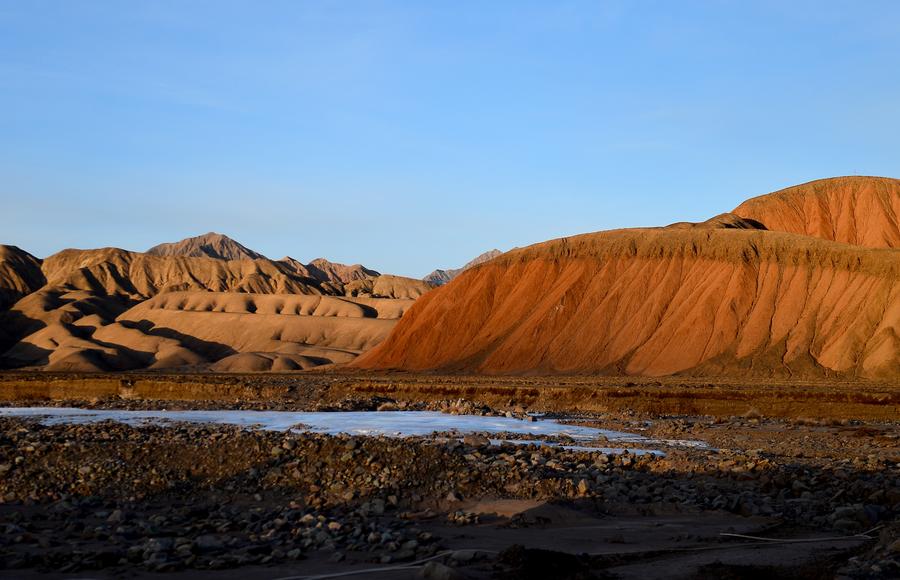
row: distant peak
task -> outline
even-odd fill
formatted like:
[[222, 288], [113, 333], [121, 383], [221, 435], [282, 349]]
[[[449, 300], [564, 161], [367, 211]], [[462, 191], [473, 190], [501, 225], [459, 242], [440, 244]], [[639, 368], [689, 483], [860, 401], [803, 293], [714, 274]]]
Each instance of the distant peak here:
[[503, 252], [495, 248], [481, 254], [470, 261], [460, 268], [452, 269], [437, 269], [423, 278], [424, 281], [432, 284], [439, 285], [445, 284], [466, 270], [473, 267], [488, 261], [502, 254]]
[[312, 276], [322, 281], [338, 282], [342, 284], [346, 284], [352, 281], [378, 277], [380, 273], [365, 267], [360, 264], [349, 265], [333, 262], [321, 257], [313, 260], [306, 266]]
[[226, 235], [215, 232], [209, 232], [203, 235], [187, 238], [177, 242], [165, 243], [150, 248], [146, 253], [153, 255], [162, 256], [207, 257], [226, 260], [237, 260], [246, 259], [253, 260], [266, 258], [262, 254], [250, 249], [236, 241]]

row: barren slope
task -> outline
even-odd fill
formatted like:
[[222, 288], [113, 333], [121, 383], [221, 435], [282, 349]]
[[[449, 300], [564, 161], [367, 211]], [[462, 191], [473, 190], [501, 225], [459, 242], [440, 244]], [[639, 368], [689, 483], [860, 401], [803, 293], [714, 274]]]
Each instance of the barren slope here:
[[160, 244], [149, 249], [146, 253], [151, 255], [160, 256], [206, 257], [227, 260], [247, 260], [265, 259], [263, 255], [248, 248], [227, 236], [212, 232], [203, 235], [184, 239], [178, 242]]
[[748, 200], [736, 208], [733, 213], [745, 218], [753, 219], [763, 223], [770, 230], [798, 233], [835, 241], [875, 248], [900, 248], [900, 180], [890, 178], [851, 176], [814, 181]]
[[[265, 256], [246, 247], [225, 235], [212, 232], [203, 235], [184, 239], [178, 242], [160, 244], [146, 251], [148, 255], [171, 257], [191, 257], [212, 258], [222, 260], [268, 260]], [[351, 281], [380, 276], [380, 274], [359, 264], [349, 265], [331, 262], [323, 257], [306, 264], [288, 256], [276, 262], [285, 271], [301, 277], [311, 278], [323, 283], [331, 283], [335, 293], [340, 294], [342, 285]]]
[[[155, 256], [108, 248], [97, 250], [65, 250], [40, 263], [35, 261], [32, 268], [40, 278], [0, 319], [0, 367], [40, 367], [50, 370], [82, 371], [123, 370], [142, 368], [204, 367], [214, 362], [213, 371], [291, 370], [335, 362], [346, 362], [383, 339], [412, 300], [347, 299], [321, 296], [325, 294], [343, 295], [343, 285], [305, 276], [291, 264], [264, 259], [225, 260], [205, 257]], [[410, 289], [401, 284], [386, 287], [382, 296], [411, 295]]]
[[155, 256], [111, 248], [94, 250], [64, 250], [44, 260], [42, 267], [48, 286], [92, 291], [97, 293], [125, 295], [141, 299], [151, 297], [161, 292], [180, 290], [234, 291], [240, 292], [307, 294], [321, 293], [317, 281], [294, 274], [285, 265], [265, 259], [251, 260], [227, 260], [173, 256]]
[[347, 296], [404, 299], [417, 299], [432, 289], [434, 285], [424, 281], [406, 277], [389, 275], [381, 275], [376, 278], [369, 278], [352, 281], [344, 286], [344, 290]]
[[[321, 296], [284, 296], [194, 292], [167, 293], [144, 302], [120, 315], [117, 320], [118, 325], [139, 327], [149, 333], [188, 337], [202, 344], [193, 349], [214, 360], [222, 354], [262, 354], [261, 358], [275, 354], [274, 363], [281, 357], [298, 363], [297, 368], [335, 362], [347, 362], [385, 338], [409, 302], [399, 308], [389, 299], [381, 310], [377, 302], [357, 303], [350, 299]], [[243, 369], [227, 362], [219, 365], [219, 370], [261, 370], [257, 368]], [[244, 356], [231, 363], [241, 361], [259, 363], [259, 357]], [[119, 329], [110, 327], [109, 334]]]
[[322, 281], [337, 282], [344, 284], [354, 281], [377, 277], [381, 274], [374, 270], [369, 269], [359, 264], [349, 265], [332, 262], [323, 258], [318, 258], [306, 265], [306, 269], [310, 272], [311, 276]]
[[365, 368], [438, 369], [501, 373], [621, 373], [637, 375], [758, 373], [763, 375], [900, 377], [900, 250], [862, 248], [790, 234], [737, 229], [671, 228], [610, 231], [556, 240], [514, 251], [465, 273], [451, 283], [421, 298], [382, 345], [356, 360], [355, 365]]
[[8, 308], [23, 296], [40, 288], [45, 282], [41, 267], [40, 260], [16, 246], [0, 245], [0, 312]]
[[218, 360], [211, 370], [226, 371], [292, 370], [318, 365], [350, 361], [361, 352], [382, 341], [412, 301], [338, 298], [314, 295], [275, 295], [194, 291], [164, 293], [128, 309], [104, 310], [110, 303], [81, 291], [63, 295], [62, 300], [72, 300], [45, 312], [41, 326], [17, 343], [5, 356], [17, 366], [44, 366], [47, 370], [90, 371], [148, 368], [154, 369], [201, 365]]

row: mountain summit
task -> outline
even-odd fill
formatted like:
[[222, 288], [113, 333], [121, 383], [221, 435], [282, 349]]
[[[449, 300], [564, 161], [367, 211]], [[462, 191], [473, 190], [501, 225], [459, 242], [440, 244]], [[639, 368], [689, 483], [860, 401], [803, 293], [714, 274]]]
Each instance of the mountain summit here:
[[493, 249], [481, 254], [460, 268], [452, 269], [437, 269], [423, 278], [425, 282], [431, 283], [439, 286], [445, 284], [466, 270], [470, 268], [490, 260], [502, 254], [501, 250]]
[[265, 256], [248, 248], [225, 235], [213, 232], [209, 232], [203, 235], [184, 239], [178, 242], [160, 244], [149, 249], [146, 253], [151, 255], [162, 256], [207, 257], [226, 260], [240, 260], [245, 259], [249, 260], [264, 259]]

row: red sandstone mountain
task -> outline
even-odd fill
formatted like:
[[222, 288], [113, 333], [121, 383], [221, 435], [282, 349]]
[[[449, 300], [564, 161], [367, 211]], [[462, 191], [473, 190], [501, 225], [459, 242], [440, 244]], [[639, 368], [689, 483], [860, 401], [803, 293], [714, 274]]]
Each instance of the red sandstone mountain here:
[[770, 230], [798, 233], [834, 241], [874, 248], [900, 248], [900, 180], [876, 177], [840, 177], [814, 181], [748, 200], [736, 208], [733, 213], [739, 216], [761, 222]]
[[360, 368], [508, 373], [599, 373], [645, 375], [691, 374], [813, 377], [830, 376], [900, 378], [900, 258], [897, 210], [900, 206], [900, 190], [897, 179], [850, 177], [819, 181], [750, 200], [733, 211], [703, 224], [674, 224], [668, 228], [617, 230], [558, 239], [513, 251], [471, 270], [419, 300], [385, 341], [352, 363]]

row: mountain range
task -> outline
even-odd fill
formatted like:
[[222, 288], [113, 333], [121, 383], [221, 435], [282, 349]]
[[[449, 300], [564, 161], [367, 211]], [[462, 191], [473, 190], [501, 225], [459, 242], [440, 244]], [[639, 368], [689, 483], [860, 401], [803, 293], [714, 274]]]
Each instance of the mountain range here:
[[305, 264], [291, 258], [274, 261], [221, 234], [210, 233], [173, 243], [161, 244], [143, 253], [111, 248], [91, 250], [68, 249], [41, 260], [14, 246], [0, 246], [0, 367], [82, 372], [143, 369], [170, 369], [228, 371], [293, 370], [334, 363], [344, 363], [381, 341], [412, 302], [433, 287], [422, 280], [382, 274], [362, 266], [334, 263], [321, 258]]
[[598, 374], [654, 376], [672, 375], [900, 380], [900, 180], [854, 176], [819, 180], [753, 198], [704, 222], [597, 232], [555, 239], [502, 253], [492, 249], [458, 270], [439, 270], [422, 280], [382, 274], [360, 265], [342, 265], [319, 259], [306, 264], [289, 257], [274, 261], [223, 235], [211, 233], [137, 253], [119, 249], [65, 250], [41, 260], [14, 246], [0, 246], [0, 367], [85, 372], [116, 370], [245, 371], [290, 371], [335, 363], [362, 370], [505, 374]]

